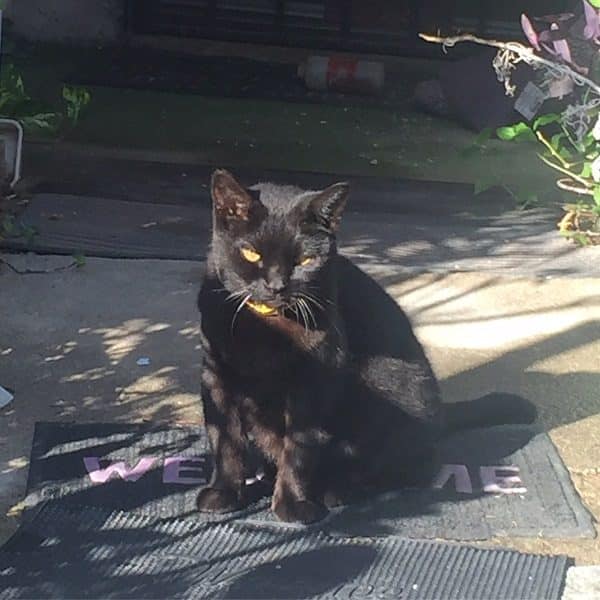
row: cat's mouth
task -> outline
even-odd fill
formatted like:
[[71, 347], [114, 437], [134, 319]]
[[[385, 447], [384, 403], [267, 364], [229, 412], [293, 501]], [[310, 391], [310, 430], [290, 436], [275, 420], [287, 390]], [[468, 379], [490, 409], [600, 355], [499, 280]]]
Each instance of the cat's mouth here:
[[274, 316], [278, 314], [278, 309], [272, 306], [265, 303], [248, 300], [246, 304], [250, 309], [262, 316]]

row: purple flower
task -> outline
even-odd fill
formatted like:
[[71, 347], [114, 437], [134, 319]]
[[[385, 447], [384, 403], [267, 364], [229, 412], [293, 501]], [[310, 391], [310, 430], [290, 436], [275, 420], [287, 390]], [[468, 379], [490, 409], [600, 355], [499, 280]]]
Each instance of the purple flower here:
[[527, 16], [523, 13], [521, 16], [521, 25], [524, 32], [529, 42], [536, 50], [540, 51], [540, 47], [537, 33], [535, 31], [531, 22]]
[[588, 3], [586, 0], [581, 0], [583, 1], [586, 24], [584, 28], [584, 37], [587, 39], [591, 39], [595, 40], [600, 37], [600, 20], [599, 11]]

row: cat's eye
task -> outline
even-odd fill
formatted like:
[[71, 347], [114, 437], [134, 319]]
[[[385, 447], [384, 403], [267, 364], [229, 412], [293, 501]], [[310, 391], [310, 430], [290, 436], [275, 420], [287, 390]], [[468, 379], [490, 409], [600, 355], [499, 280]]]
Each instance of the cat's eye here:
[[305, 267], [303, 266], [307, 266], [310, 264], [314, 261], [314, 257], [309, 256], [305, 256], [300, 259], [299, 265]]
[[247, 247], [243, 247], [241, 250], [241, 254], [245, 260], [251, 263], [256, 263], [261, 260], [261, 255], [257, 252], [251, 248]]

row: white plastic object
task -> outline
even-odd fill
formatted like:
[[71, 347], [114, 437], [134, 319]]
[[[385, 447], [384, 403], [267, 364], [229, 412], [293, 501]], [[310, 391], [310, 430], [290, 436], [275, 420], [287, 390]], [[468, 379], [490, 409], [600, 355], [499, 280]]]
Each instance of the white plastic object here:
[[17, 120], [1, 118], [0, 121], [0, 140], [3, 144], [4, 156], [0, 156], [0, 161], [4, 162], [8, 170], [7, 174], [9, 179], [10, 186], [12, 187], [21, 179], [21, 162], [23, 138], [23, 129], [21, 124]]
[[322, 91], [327, 90], [355, 94], [377, 94], [383, 89], [385, 78], [385, 71], [383, 63], [379, 62], [359, 60], [351, 57], [331, 56], [311, 56], [298, 66], [298, 76], [303, 80], [309, 89]]

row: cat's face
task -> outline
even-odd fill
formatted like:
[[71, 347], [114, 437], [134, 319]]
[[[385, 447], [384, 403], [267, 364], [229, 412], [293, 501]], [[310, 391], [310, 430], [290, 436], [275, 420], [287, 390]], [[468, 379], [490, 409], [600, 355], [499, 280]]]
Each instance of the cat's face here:
[[319, 192], [306, 192], [296, 188], [263, 184], [246, 190], [228, 172], [220, 170], [213, 174], [211, 189], [213, 204], [213, 234], [211, 258], [221, 281], [234, 300], [244, 301], [257, 310], [261, 307], [266, 315], [270, 309], [277, 310], [296, 306], [299, 298], [310, 303], [310, 297], [322, 303], [329, 259], [337, 252], [335, 235], [348, 194], [348, 185], [342, 182]]

